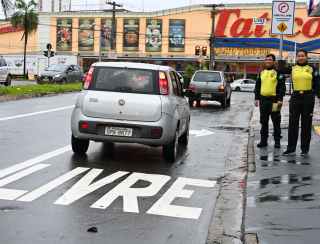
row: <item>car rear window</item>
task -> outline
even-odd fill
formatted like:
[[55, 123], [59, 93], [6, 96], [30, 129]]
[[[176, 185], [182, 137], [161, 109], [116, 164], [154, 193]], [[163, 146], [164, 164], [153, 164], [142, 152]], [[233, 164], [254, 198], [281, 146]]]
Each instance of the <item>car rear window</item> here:
[[156, 81], [156, 72], [151, 70], [135, 69], [120, 68], [104, 67], [95, 68], [94, 77], [94, 81], [90, 89], [95, 90], [117, 92], [131, 93], [152, 94], [157, 94], [160, 92], [157, 92], [158, 89]]
[[216, 72], [197, 72], [194, 77], [193, 80], [193, 81], [202, 82], [221, 82], [221, 78], [220, 73]]

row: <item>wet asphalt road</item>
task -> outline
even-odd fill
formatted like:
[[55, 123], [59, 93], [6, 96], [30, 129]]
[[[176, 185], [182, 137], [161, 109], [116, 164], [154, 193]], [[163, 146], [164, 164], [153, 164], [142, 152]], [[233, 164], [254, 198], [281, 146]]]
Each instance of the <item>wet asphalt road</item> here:
[[[75, 157], [70, 150], [70, 117], [76, 94], [72, 94], [0, 103], [0, 153], [1, 157], [0, 166], [0, 243], [104, 243], [158, 243], [192, 243], [196, 244], [205, 243], [219, 187], [216, 180], [223, 176], [226, 162], [231, 155], [239, 154], [243, 146], [239, 142], [248, 134], [244, 131], [248, 128], [252, 103], [252, 94], [244, 93], [233, 93], [231, 109], [222, 110], [216, 105], [192, 108], [191, 131], [209, 130], [212, 134], [199, 137], [195, 135], [191, 136], [188, 149], [181, 149], [179, 159], [172, 165], [162, 159], [161, 149], [137, 145], [118, 144], [112, 149], [100, 143], [91, 143], [87, 157]], [[104, 209], [91, 207], [100, 199], [114, 189], [127, 180], [134, 176], [140, 177], [138, 181], [133, 183], [132, 188], [143, 189], [152, 185], [156, 190], [145, 197], [138, 197], [137, 209], [134, 213], [125, 206], [127, 202], [132, 203], [132, 199], [117, 197]], [[91, 186], [108, 176], [122, 170], [127, 173], [109, 184], [105, 183], [92, 192], [83, 194], [84, 188], [71, 196], [80, 198], [69, 205], [53, 204], [75, 184], [86, 183]], [[174, 188], [179, 181], [187, 181], [184, 190], [177, 191], [169, 203], [173, 208], [162, 212], [150, 210]], [[67, 181], [62, 183], [61, 177], [80, 169], [84, 170]], [[145, 179], [157, 176], [166, 182], [151, 182]], [[43, 194], [33, 199], [30, 195], [40, 188]], [[58, 178], [60, 183], [50, 189], [48, 183]], [[91, 227], [96, 227], [98, 232], [93, 234], [86, 231]], [[171, 213], [180, 211], [180, 215]], [[191, 215], [196, 212], [200, 214]]]

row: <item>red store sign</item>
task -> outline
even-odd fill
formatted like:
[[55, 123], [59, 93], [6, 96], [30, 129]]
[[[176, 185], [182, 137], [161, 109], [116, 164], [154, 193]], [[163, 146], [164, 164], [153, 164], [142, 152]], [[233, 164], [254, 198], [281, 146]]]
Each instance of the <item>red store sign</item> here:
[[[229, 10], [223, 10], [219, 12], [218, 18], [217, 22], [215, 35], [218, 37], [262, 37], [270, 31], [265, 24], [265, 26], [259, 25], [253, 25], [253, 18], [247, 18], [241, 17], [241, 9], [231, 9]], [[306, 18], [296, 17], [295, 20], [296, 32], [294, 36], [298, 35], [302, 33], [306, 37], [310, 38], [314, 38], [320, 36], [320, 18]], [[268, 23], [271, 19], [271, 14], [267, 12], [257, 17], [266, 19]], [[237, 19], [231, 25], [231, 27], [228, 31], [227, 28], [228, 24], [229, 26], [230, 18], [236, 15]]]

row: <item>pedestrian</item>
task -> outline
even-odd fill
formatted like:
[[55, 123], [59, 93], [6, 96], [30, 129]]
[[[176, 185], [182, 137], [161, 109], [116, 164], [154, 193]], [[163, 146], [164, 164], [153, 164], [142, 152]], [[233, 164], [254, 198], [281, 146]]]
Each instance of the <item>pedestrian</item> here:
[[295, 155], [299, 131], [299, 122], [301, 117], [301, 156], [307, 156], [309, 151], [311, 139], [312, 121], [313, 113], [315, 102], [315, 95], [320, 96], [319, 85], [319, 74], [317, 70], [308, 64], [308, 53], [304, 50], [299, 50], [297, 53], [297, 61], [296, 65], [292, 67], [291, 71], [292, 83], [292, 87], [293, 91], [291, 96], [289, 110], [289, 120], [288, 139], [288, 143], [287, 150], [282, 154], [287, 155]]
[[281, 132], [281, 110], [283, 98], [285, 95], [286, 89], [285, 85], [284, 76], [279, 73], [276, 69], [276, 59], [274, 54], [268, 54], [265, 58], [264, 64], [264, 68], [259, 75], [256, 82], [255, 91], [255, 106], [260, 107], [261, 139], [257, 146], [258, 148], [268, 147], [269, 124], [269, 118], [271, 117], [273, 123], [274, 133], [273, 132], [274, 137], [275, 145], [274, 143], [275, 148], [280, 148]]

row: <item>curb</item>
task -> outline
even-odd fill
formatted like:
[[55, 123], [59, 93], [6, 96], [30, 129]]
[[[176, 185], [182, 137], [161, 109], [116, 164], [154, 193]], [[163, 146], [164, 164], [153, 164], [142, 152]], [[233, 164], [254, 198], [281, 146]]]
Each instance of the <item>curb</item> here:
[[72, 91], [70, 92], [64, 92], [56, 93], [38, 94], [29, 95], [15, 96], [1, 95], [0, 98], [0, 103], [4, 102], [15, 101], [26, 99], [36, 98], [45, 97], [51, 97], [64, 94], [67, 94], [78, 93], [82, 91]]

